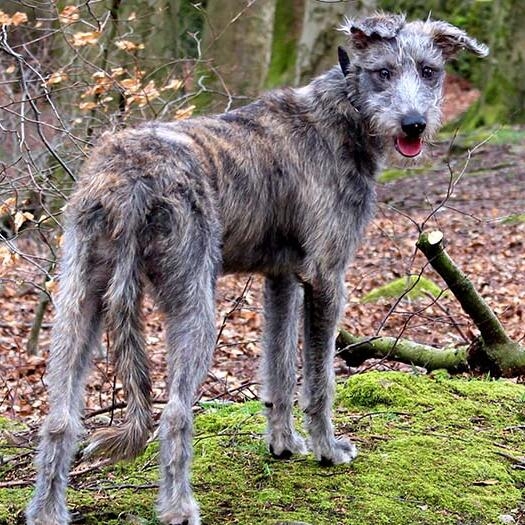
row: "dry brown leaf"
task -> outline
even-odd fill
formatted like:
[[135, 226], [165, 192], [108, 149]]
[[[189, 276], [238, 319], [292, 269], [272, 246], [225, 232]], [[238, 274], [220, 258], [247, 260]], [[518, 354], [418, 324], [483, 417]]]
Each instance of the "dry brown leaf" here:
[[7, 199], [1, 204], [0, 205], [0, 215], [3, 215], [11, 213], [16, 204], [16, 199], [15, 197], [11, 197]]
[[27, 221], [33, 221], [34, 219], [34, 215], [29, 212], [25, 212], [17, 211], [16, 212], [14, 216], [14, 222], [15, 232], [19, 232], [18, 231], [23, 224]]
[[51, 279], [45, 282], [45, 287], [48, 292], [52, 294], [56, 292], [58, 288], [58, 282], [53, 278], [51, 278]]
[[180, 120], [186, 119], [192, 116], [193, 112], [196, 107], [195, 105], [190, 105], [185, 108], [180, 109], [175, 112], [175, 119]]
[[117, 47], [122, 50], [129, 51], [127, 52], [144, 49], [144, 44], [137, 44], [128, 40], [119, 40], [115, 42], [116, 47]]
[[65, 7], [59, 14], [59, 19], [62, 24], [70, 24], [74, 22], [78, 21], [80, 16], [78, 7], [74, 5], [70, 5]]
[[78, 32], [73, 35], [73, 39], [71, 44], [76, 47], [83, 47], [89, 45], [93, 45], [97, 43], [101, 36], [101, 32], [97, 31], [92, 31], [90, 32]]
[[48, 79], [45, 83], [46, 86], [57, 84], [62, 82], [68, 78], [67, 74], [62, 71], [59, 71], [52, 73]]
[[97, 105], [96, 103], [91, 101], [92, 102], [81, 102], [78, 107], [82, 111], [88, 111], [97, 107]]
[[4, 267], [9, 267], [18, 261], [19, 257], [16, 253], [12, 252], [6, 245], [0, 245], [0, 266]]
[[167, 84], [161, 88], [161, 91], [172, 90], [179, 90], [183, 85], [183, 81], [178, 79], [173, 79]]
[[28, 20], [27, 14], [22, 12], [16, 12], [11, 16], [4, 12], [5, 11], [0, 10], [0, 25], [4, 25], [8, 26], [12, 25], [17, 26], [27, 22]]

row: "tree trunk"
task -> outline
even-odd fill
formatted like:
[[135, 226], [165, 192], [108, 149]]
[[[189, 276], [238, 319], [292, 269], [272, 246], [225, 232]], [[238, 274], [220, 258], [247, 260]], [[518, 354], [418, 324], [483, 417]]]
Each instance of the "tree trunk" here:
[[42, 326], [43, 319], [48, 306], [50, 302], [49, 294], [42, 291], [39, 295], [39, 300], [28, 339], [26, 348], [28, 355], [39, 355], [39, 337]]
[[305, 6], [305, 0], [277, 0], [273, 32], [273, 39], [271, 56], [271, 60], [266, 83], [266, 87], [272, 88], [277, 86], [290, 85], [295, 85], [295, 73], [299, 43], [301, 37]]
[[491, 27], [489, 44], [491, 54], [488, 60], [483, 61], [483, 74], [480, 87], [481, 97], [469, 112], [466, 118], [466, 125], [473, 128], [480, 125], [509, 124], [525, 123], [525, 2], [521, 0], [493, 0], [492, 5], [492, 16], [490, 22]]
[[235, 96], [240, 95], [251, 98], [256, 97], [262, 89], [267, 76], [271, 55], [276, 0], [210, 0], [207, 4], [205, 25], [202, 45], [203, 59], [210, 60], [218, 78], [206, 82], [210, 87]]
[[357, 18], [373, 13], [377, 8], [377, 0], [363, 0], [359, 2], [320, 2], [316, 0], [305, 0], [302, 30], [298, 44], [295, 74], [295, 84], [299, 85], [307, 82], [313, 77], [325, 71], [337, 63], [337, 45], [344, 45], [344, 36], [335, 29], [344, 22], [344, 17]]

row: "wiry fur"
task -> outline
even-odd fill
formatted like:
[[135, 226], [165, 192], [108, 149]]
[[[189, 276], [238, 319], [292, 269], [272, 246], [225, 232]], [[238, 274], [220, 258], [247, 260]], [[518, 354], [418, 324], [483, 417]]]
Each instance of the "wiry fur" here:
[[[292, 410], [300, 305], [304, 304], [303, 405], [313, 454], [323, 463], [349, 462], [357, 455], [353, 443], [335, 438], [330, 416], [334, 389], [333, 359], [335, 330], [344, 302], [344, 271], [374, 207], [374, 178], [386, 156], [396, 156], [394, 141], [406, 113], [415, 112], [427, 121], [423, 138], [428, 139], [438, 128], [444, 59], [463, 47], [482, 55], [486, 50], [461, 31], [443, 22], [405, 22], [404, 17], [382, 15], [346, 24], [351, 53], [340, 52], [341, 64], [303, 88], [274, 91], [244, 108], [213, 117], [201, 117], [175, 123], [153, 123], [103, 138], [87, 163], [67, 209], [60, 289], [48, 367], [50, 411], [41, 431], [36, 490], [27, 512], [28, 525], [66, 525], [69, 521], [65, 495], [69, 467], [81, 429], [82, 399], [90, 353], [99, 340], [103, 320], [110, 331], [116, 368], [129, 398], [124, 424], [95, 433], [86, 452], [105, 452], [114, 459], [131, 458], [142, 452], [152, 427], [149, 371], [142, 332], [141, 303], [146, 282], [165, 315], [169, 401], [162, 415], [159, 432], [161, 480], [158, 509], [162, 523], [198, 525], [201, 518], [189, 484], [193, 398], [208, 368], [214, 346], [214, 291], [217, 275], [228, 272], [258, 272], [265, 275], [265, 328], [262, 372], [270, 451], [279, 458], [307, 451], [306, 443], [293, 427]], [[431, 80], [421, 78], [423, 64], [436, 72]], [[393, 73], [387, 83], [376, 74], [384, 67]]]

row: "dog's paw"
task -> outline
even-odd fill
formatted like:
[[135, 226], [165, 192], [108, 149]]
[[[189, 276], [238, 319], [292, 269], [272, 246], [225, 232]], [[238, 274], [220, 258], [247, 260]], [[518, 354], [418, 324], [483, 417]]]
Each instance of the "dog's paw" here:
[[276, 459], [288, 459], [293, 455], [304, 455], [308, 453], [308, 448], [304, 439], [296, 433], [278, 436], [276, 435], [269, 436], [268, 443], [270, 454]]
[[31, 513], [26, 513], [26, 525], [66, 525], [70, 523], [69, 517], [61, 518], [55, 516], [45, 515], [35, 515]]
[[159, 505], [158, 512], [159, 521], [166, 525], [201, 525], [198, 506], [195, 500], [191, 496], [185, 500], [180, 502], [177, 506], [179, 508], [168, 508], [164, 505]]
[[37, 497], [31, 501], [26, 510], [26, 525], [68, 525], [71, 521], [71, 517], [65, 504], [63, 501], [50, 501]]
[[345, 439], [334, 439], [330, 442], [329, 446], [320, 447], [316, 451], [314, 448], [314, 452], [322, 467], [323, 466], [329, 466], [351, 462], [357, 455], [357, 449], [353, 443]]

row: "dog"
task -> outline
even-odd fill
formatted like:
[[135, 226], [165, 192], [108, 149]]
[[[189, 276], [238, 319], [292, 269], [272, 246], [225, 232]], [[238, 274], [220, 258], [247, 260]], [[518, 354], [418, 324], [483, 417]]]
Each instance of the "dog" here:
[[65, 495], [70, 465], [82, 427], [83, 393], [91, 352], [98, 344], [104, 324], [111, 334], [116, 369], [129, 399], [125, 419], [121, 427], [108, 427], [95, 433], [85, 453], [105, 453], [115, 460], [133, 458], [143, 450], [153, 427], [151, 412], [151, 388], [140, 307], [146, 284], [165, 316], [169, 398], [159, 425], [161, 479], [157, 513], [162, 523], [172, 525], [199, 525], [199, 508], [192, 493], [189, 476], [192, 453], [192, 406], [198, 388], [206, 374], [215, 345], [214, 292], [218, 275], [233, 272], [255, 272], [264, 275], [263, 398], [268, 421], [267, 438], [270, 451], [278, 459], [308, 452], [307, 444], [294, 428], [292, 409], [300, 312], [303, 316], [303, 406], [311, 451], [322, 464], [349, 463], [357, 454], [353, 443], [335, 437], [331, 414], [334, 391], [334, 338], [344, 299], [344, 272], [374, 209], [374, 180], [386, 160], [416, 159], [439, 128], [445, 62], [463, 50], [485, 57], [489, 49], [449, 23], [431, 20], [407, 22], [403, 15], [377, 15], [344, 23], [349, 52], [339, 47], [339, 64], [303, 88], [274, 90], [247, 106], [220, 115], [167, 123], [156, 122], [103, 137], [86, 164], [66, 211], [60, 286], [47, 371], [50, 411], [42, 427], [37, 462], [36, 490], [26, 512], [28, 525], [64, 525], [70, 522]]

